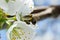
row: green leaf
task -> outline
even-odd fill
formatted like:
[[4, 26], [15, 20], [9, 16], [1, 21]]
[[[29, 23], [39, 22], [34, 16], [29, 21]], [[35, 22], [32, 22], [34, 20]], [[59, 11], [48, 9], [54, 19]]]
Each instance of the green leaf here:
[[4, 0], [8, 3], [10, 1], [8, 0]]
[[4, 14], [3, 9], [0, 8], [0, 29], [2, 29], [4, 24], [6, 21], [7, 20], [6, 17], [5, 12]]
[[4, 22], [1, 23], [0, 21], [0, 31], [3, 27]]
[[17, 0], [13, 0], [11, 1], [15, 1]]

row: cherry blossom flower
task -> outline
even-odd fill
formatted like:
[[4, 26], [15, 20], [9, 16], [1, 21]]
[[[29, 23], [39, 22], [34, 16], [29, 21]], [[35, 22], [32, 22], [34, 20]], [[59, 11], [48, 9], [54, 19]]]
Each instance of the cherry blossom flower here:
[[34, 38], [35, 34], [34, 30], [28, 25], [24, 22], [16, 22], [8, 29], [7, 34], [8, 40], [13, 40], [11, 39], [20, 40], [32, 40]]

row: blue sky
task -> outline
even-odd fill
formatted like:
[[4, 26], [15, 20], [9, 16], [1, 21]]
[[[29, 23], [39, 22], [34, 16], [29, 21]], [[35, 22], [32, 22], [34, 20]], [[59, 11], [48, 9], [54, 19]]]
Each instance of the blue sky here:
[[39, 6], [43, 6], [54, 5], [60, 5], [60, 0], [33, 0], [36, 6], [38, 5]]

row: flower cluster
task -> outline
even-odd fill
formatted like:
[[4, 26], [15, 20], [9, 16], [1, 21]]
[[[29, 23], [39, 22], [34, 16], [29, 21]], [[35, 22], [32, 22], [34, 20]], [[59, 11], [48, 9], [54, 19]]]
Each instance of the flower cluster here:
[[[0, 20], [1, 23], [1, 19], [3, 21], [7, 20], [6, 19], [10, 21], [15, 20], [15, 22], [14, 22], [12, 26], [11, 24], [7, 32], [7, 36], [8, 40], [32, 40], [33, 36], [34, 36], [34, 32], [33, 27], [35, 26], [31, 25], [28, 25], [24, 22], [21, 21], [22, 17], [26, 15], [28, 15], [32, 12], [34, 8], [34, 4], [32, 0], [0, 0], [1, 4], [0, 2], [0, 8], [3, 9], [4, 13], [9, 16], [8, 17], [8, 18], [5, 19], [5, 15], [1, 12], [1, 10], [0, 11], [0, 17], [1, 15]], [[7, 22], [8, 24], [10, 23], [8, 22]], [[1, 13], [3, 14], [2, 16]], [[11, 16], [12, 18], [10, 18]], [[20, 15], [21, 15], [21, 16], [20, 17]], [[7, 16], [6, 15], [6, 17], [7, 17]], [[13, 16], [14, 17], [12, 17], [12, 16]], [[4, 19], [5, 20], [3, 20], [3, 19]]]

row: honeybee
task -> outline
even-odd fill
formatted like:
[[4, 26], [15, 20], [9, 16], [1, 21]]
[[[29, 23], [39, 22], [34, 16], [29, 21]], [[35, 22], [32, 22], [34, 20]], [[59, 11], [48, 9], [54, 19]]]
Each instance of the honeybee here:
[[47, 8], [41, 9], [37, 9], [30, 13], [32, 14], [24, 16], [25, 20], [24, 21], [28, 24], [32, 23], [34, 26], [38, 21], [43, 20], [50, 17], [51, 18], [52, 17], [53, 18], [57, 18], [60, 14], [60, 5], [52, 5], [54, 6], [50, 6]]

